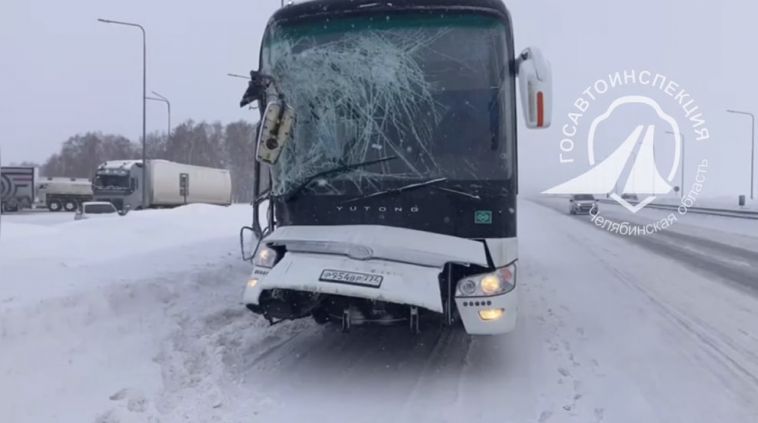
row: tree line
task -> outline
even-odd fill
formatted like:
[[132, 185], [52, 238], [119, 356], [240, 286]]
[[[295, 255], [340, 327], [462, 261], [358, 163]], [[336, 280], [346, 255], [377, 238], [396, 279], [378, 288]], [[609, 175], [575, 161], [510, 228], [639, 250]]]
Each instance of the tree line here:
[[[186, 164], [229, 169], [232, 178], [233, 200], [237, 202], [250, 202], [252, 195], [252, 185], [253, 181], [252, 162], [255, 150], [255, 126], [244, 121], [233, 122], [226, 125], [217, 122], [211, 123], [188, 120], [173, 129], [170, 138], [164, 133], [149, 133], [146, 139], [147, 159], [164, 159]], [[59, 152], [51, 156], [40, 168], [41, 175], [48, 176], [81, 177], [91, 178], [97, 166], [108, 160], [139, 159], [142, 155], [142, 145], [123, 136], [96, 132], [74, 135], [64, 142]]]

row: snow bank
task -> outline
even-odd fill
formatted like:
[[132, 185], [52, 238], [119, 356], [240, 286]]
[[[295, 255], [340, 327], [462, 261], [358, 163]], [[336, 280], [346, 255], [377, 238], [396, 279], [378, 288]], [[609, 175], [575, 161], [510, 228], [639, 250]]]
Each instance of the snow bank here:
[[153, 210], [131, 213], [123, 217], [92, 219], [62, 223], [53, 227], [16, 223], [6, 224], [0, 246], [0, 263], [13, 260], [53, 258], [71, 265], [79, 265], [105, 261], [117, 258], [122, 259], [130, 253], [148, 253], [156, 250], [179, 246], [210, 237], [226, 236], [235, 231], [245, 222], [244, 217], [251, 214], [249, 206], [238, 206], [232, 209], [237, 219], [231, 219], [224, 207], [197, 204], [170, 210]]
[[[149, 276], [155, 269], [166, 265], [165, 261], [169, 256], [172, 264], [192, 266], [192, 258], [202, 260], [202, 251], [187, 249], [211, 240], [225, 239], [230, 248], [236, 245], [234, 241], [240, 227], [250, 223], [252, 210], [246, 204], [226, 207], [196, 204], [174, 209], [132, 212], [123, 217], [92, 219], [80, 221], [72, 220], [54, 225], [34, 223], [44, 219], [44, 215], [17, 216], [15, 220], [3, 223], [3, 233], [0, 242], [0, 300], [14, 298], [16, 302], [26, 298], [33, 301], [47, 296], [66, 295], [72, 290], [83, 289], [102, 282], [104, 275], [92, 274], [89, 268], [95, 265], [119, 270], [112, 276], [129, 277]], [[168, 256], [154, 253], [171, 250]], [[61, 273], [65, 273], [67, 277], [61, 279]]]
[[[203, 363], [204, 350], [180, 354], [171, 338], [185, 318], [175, 316], [177, 307], [196, 313], [208, 312], [211, 306], [248, 313], [237, 305], [239, 292], [250, 266], [238, 259], [237, 236], [239, 227], [250, 222], [250, 206], [221, 207], [204, 205], [192, 205], [176, 209], [134, 212], [124, 217], [76, 221], [54, 222], [49, 214], [19, 215], [3, 222], [3, 237], [0, 243], [0, 346], [0, 422], [134, 422], [161, 421], [161, 394], [167, 385], [177, 390], [196, 386], [189, 378], [194, 370], [183, 367], [192, 365], [202, 370], [221, 363]], [[238, 317], [242, 326], [250, 322]]]

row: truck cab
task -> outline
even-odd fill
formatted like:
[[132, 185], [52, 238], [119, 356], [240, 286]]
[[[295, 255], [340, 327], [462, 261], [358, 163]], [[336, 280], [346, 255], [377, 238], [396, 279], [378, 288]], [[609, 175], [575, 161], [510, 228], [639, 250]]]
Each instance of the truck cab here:
[[344, 330], [361, 323], [404, 323], [417, 332], [424, 320], [441, 320], [446, 326], [461, 322], [470, 334], [498, 334], [514, 329], [518, 310], [518, 252], [516, 226], [518, 186], [516, 92], [520, 87], [527, 127], [547, 127], [550, 122], [550, 68], [536, 48], [515, 55], [511, 17], [500, 0], [424, 0], [395, 2], [316, 0], [282, 8], [270, 20], [263, 37], [259, 70], [253, 72], [241, 105], [257, 102], [261, 113], [255, 169], [253, 226], [242, 230], [243, 256], [254, 264], [243, 295], [244, 305], [272, 322], [309, 317], [321, 323], [337, 322]]
[[140, 188], [143, 178], [143, 166], [141, 160], [117, 160], [105, 162], [98, 167], [95, 172], [92, 183], [92, 188], [95, 201], [110, 202], [119, 210], [136, 209], [142, 208], [142, 200]]

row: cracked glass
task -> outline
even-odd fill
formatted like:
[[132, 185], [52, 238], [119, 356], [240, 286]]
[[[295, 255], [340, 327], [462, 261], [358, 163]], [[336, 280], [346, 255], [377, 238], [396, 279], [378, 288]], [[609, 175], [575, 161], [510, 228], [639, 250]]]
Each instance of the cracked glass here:
[[337, 167], [389, 157], [393, 160], [319, 178], [307, 187], [306, 192], [327, 195], [365, 194], [401, 184], [440, 178], [457, 181], [509, 180], [513, 173], [513, 91], [506, 30], [501, 20], [475, 15], [424, 14], [420, 15], [392, 15], [310, 21], [306, 23], [274, 24], [264, 40], [261, 71], [274, 77], [278, 92], [298, 113], [292, 141], [285, 146], [277, 163], [271, 167], [273, 193], [278, 196], [293, 189], [311, 176]]

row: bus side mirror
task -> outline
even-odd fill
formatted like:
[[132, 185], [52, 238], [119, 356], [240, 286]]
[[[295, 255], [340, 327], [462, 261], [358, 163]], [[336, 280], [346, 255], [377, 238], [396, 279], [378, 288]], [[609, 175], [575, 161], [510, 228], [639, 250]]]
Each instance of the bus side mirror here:
[[538, 128], [546, 128], [550, 126], [552, 119], [552, 74], [550, 64], [544, 58], [540, 50], [535, 48], [526, 48], [518, 58], [518, 69], [519, 87], [526, 127], [531, 129]]
[[256, 157], [258, 161], [270, 164], [274, 164], [278, 161], [281, 151], [290, 140], [292, 136], [292, 131], [296, 121], [295, 110], [282, 101], [278, 100], [268, 104], [264, 113], [258, 135]]
[[243, 261], [251, 261], [253, 258], [255, 252], [252, 248], [256, 246], [255, 240], [259, 238], [255, 234], [256, 231], [251, 227], [241, 227], [240, 234], [240, 245], [242, 257]]

